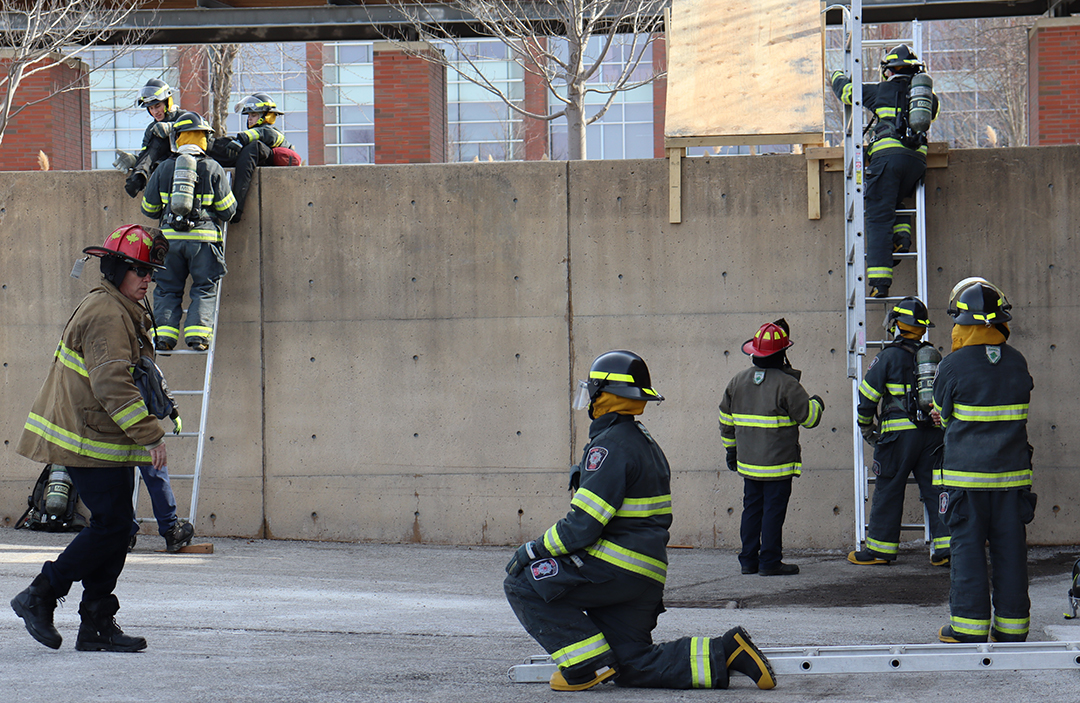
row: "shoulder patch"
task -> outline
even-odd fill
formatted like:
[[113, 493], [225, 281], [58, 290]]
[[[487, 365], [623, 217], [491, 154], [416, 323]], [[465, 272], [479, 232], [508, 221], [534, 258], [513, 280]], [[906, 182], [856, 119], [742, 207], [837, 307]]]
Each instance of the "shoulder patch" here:
[[639, 429], [644, 435], [651, 443], [655, 444], [655, 439], [654, 441], [651, 435], [647, 429], [640, 421], [636, 421], [635, 423]]
[[586, 465], [585, 467], [587, 471], [595, 471], [599, 469], [608, 454], [608, 449], [601, 447], [594, 447], [589, 452], [586, 459]]
[[874, 367], [878, 361], [880, 357], [880, 355], [878, 355], [873, 358], [867, 368], [867, 372], [868, 371]]
[[760, 385], [765, 379], [766, 374], [764, 370], [755, 370], [753, 378], [753, 383], [756, 385]]
[[1001, 359], [1001, 350], [1000, 346], [994, 345], [986, 345], [985, 350], [987, 358], [992, 365], [996, 365]]

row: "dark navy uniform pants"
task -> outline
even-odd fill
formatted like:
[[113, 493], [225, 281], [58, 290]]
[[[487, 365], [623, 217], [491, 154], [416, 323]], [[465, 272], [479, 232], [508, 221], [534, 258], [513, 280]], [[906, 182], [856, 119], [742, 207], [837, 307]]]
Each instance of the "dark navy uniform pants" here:
[[[984, 491], [948, 489], [944, 519], [951, 531], [951, 554], [950, 623], [954, 632], [977, 637], [991, 636], [995, 641], [1025, 641], [1028, 632], [1030, 604], [1028, 593], [1026, 527], [1034, 515], [1036, 495], [1026, 488]], [[993, 581], [988, 577], [985, 546], [988, 542]], [[991, 621], [991, 601], [994, 615]]]
[[881, 558], [894, 560], [898, 552], [905, 492], [908, 477], [913, 474], [918, 485], [921, 498], [927, 510], [934, 553], [943, 552], [949, 550], [949, 531], [940, 518], [939, 507], [940, 489], [935, 489], [932, 484], [935, 456], [944, 444], [941, 430], [919, 428], [887, 433], [874, 449], [875, 486], [872, 500], [867, 543], [868, 550]]
[[911, 219], [905, 215], [897, 216], [896, 212], [901, 206], [904, 199], [912, 195], [916, 186], [925, 173], [926, 162], [913, 150], [896, 148], [886, 150], [873, 156], [866, 169], [866, 185], [864, 201], [867, 276], [871, 285], [891, 285], [894, 238], [894, 231], [899, 243], [910, 246]]
[[82, 581], [84, 601], [100, 600], [114, 591], [118, 577], [124, 568], [134, 513], [132, 502], [134, 486], [134, 467], [102, 468], [66, 467], [83, 503], [91, 512], [89, 526], [81, 530], [56, 559], [45, 563], [42, 570], [58, 596], [66, 595], [75, 581]]
[[744, 477], [744, 498], [741, 528], [742, 549], [739, 555], [739, 560], [743, 568], [754, 569], [758, 568], [767, 569], [776, 568], [782, 560], [782, 531], [792, 487], [792, 478], [770, 481], [760, 481]]
[[613, 666], [617, 672], [615, 683], [621, 686], [681, 689], [696, 688], [727, 688], [728, 676], [721, 638], [689, 637], [662, 644], [653, 644], [651, 633], [663, 608], [663, 586], [657, 582], [633, 576], [594, 561], [578, 566], [570, 556], [537, 561], [514, 576], [506, 576], [504, 588], [508, 601], [522, 625], [557, 662], [567, 680], [586, 678], [602, 666]]

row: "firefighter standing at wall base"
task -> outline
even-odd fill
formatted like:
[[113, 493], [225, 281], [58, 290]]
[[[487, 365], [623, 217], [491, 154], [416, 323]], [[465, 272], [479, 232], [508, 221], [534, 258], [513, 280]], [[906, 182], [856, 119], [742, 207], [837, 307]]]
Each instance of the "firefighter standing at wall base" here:
[[225, 172], [219, 164], [205, 155], [211, 128], [199, 114], [185, 111], [173, 124], [172, 137], [173, 156], [160, 164], [151, 176], [142, 203], [142, 212], [148, 217], [159, 219], [161, 228], [171, 245], [166, 261], [166, 270], [158, 274], [154, 297], [154, 313], [157, 323], [156, 348], [165, 351], [173, 349], [179, 340], [183, 297], [187, 279], [191, 277], [190, 302], [183, 332], [187, 347], [197, 351], [207, 350], [214, 328], [214, 302], [221, 277], [226, 273], [222, 223], [228, 222], [235, 211], [236, 202], [228, 187]]
[[102, 282], [85, 297], [66, 324], [46, 380], [33, 405], [16, 451], [30, 460], [65, 466], [82, 500], [91, 513], [90, 524], [75, 537], [55, 560], [46, 562], [33, 582], [10, 602], [33, 639], [55, 650], [63, 641], [53, 622], [54, 609], [76, 581], [82, 583], [81, 623], [75, 648], [84, 651], [134, 652], [147, 648], [145, 638], [126, 635], [113, 620], [120, 606], [114, 590], [125, 563], [133, 516], [134, 465], [147, 462], [160, 469], [168, 463], [163, 428], [149, 410], [130, 372], [141, 356], [155, 358], [149, 334], [150, 320], [144, 299], [154, 270], [160, 270], [169, 244], [159, 231], [126, 224], [109, 235], [102, 246], [84, 248], [84, 253], [101, 257]]
[[[906, 215], [898, 216], [896, 212], [904, 199], [910, 197], [925, 174], [927, 148], [926, 131], [918, 132], [910, 128], [907, 111], [909, 88], [914, 76], [924, 71], [923, 65], [906, 45], [900, 45], [887, 53], [881, 62], [882, 82], [863, 84], [863, 106], [873, 112], [873, 134], [867, 149], [866, 184], [864, 195], [867, 275], [871, 297], [887, 297], [893, 276], [893, 252], [909, 252], [911, 244], [911, 220]], [[832, 90], [844, 104], [850, 105], [852, 100], [851, 78], [838, 70], [831, 75]], [[936, 118], [939, 108], [937, 97], [932, 95], [929, 119]]]
[[246, 129], [231, 139], [223, 138], [215, 140], [210, 152], [211, 156], [225, 167], [235, 167], [232, 191], [238, 207], [230, 220], [235, 223], [241, 219], [256, 166], [279, 165], [300, 165], [300, 159], [282, 133], [275, 125], [277, 117], [283, 114], [267, 93], [256, 93], [247, 97], [236, 106], [236, 111], [246, 116]]
[[739, 557], [742, 574], [758, 573], [764, 576], [798, 574], [798, 565], [783, 563], [782, 532], [794, 477], [801, 475], [801, 451], [798, 439], [800, 426], [813, 429], [820, 421], [825, 405], [819, 396], [810, 397], [800, 384], [801, 372], [791, 367], [785, 352], [791, 345], [787, 323], [781, 319], [774, 323], [766, 323], [742, 347], [743, 352], [752, 357], [753, 367], [738, 374], [729, 382], [720, 405], [719, 423], [728, 468], [744, 477], [744, 502], [740, 532], [742, 545]]
[[151, 79], [140, 91], [135, 105], [146, 109], [154, 121], [147, 126], [142, 142], [142, 149], [135, 159], [125, 183], [125, 191], [134, 199], [145, 187], [151, 174], [160, 162], [168, 158], [171, 152], [169, 131], [171, 127], [182, 111], [173, 101], [174, 90], [166, 83], [159, 79]]
[[[909, 475], [914, 475], [929, 517], [932, 546], [931, 563], [937, 566], [946, 566], [950, 559], [948, 531], [938, 513], [938, 492], [932, 487], [934, 463], [942, 448], [942, 431], [934, 426], [928, 411], [920, 408], [916, 385], [916, 357], [922, 352], [941, 358], [929, 343], [920, 341], [931, 324], [926, 306], [917, 297], [908, 297], [895, 306], [886, 317], [884, 327], [896, 338], [873, 359], [859, 388], [858, 422], [863, 435], [874, 447], [873, 471], [876, 478], [865, 550], [850, 552], [847, 560], [858, 565], [887, 564], [897, 559], [906, 484]], [[930, 368], [927, 386], [932, 382], [934, 368]]]
[[[942, 642], [1025, 642], [1030, 622], [1027, 569], [1026, 526], [1034, 517], [1036, 497], [1032, 490], [1032, 449], [1028, 441], [1026, 425], [1032, 381], [1024, 356], [1005, 342], [1009, 336], [1010, 306], [1001, 290], [982, 279], [966, 279], [954, 288], [948, 312], [954, 321], [951, 352], [940, 364], [934, 386], [934, 410], [944, 430], [944, 465], [935, 472], [935, 484], [941, 487], [940, 511], [951, 532], [950, 622], [937, 633]], [[987, 573], [986, 544], [993, 574], [992, 587]]]
[[592, 422], [582, 461], [570, 478], [573, 495], [569, 513], [538, 539], [522, 545], [508, 564], [503, 590], [521, 624], [552, 657], [558, 667], [549, 684], [556, 691], [581, 691], [611, 679], [618, 686], [672, 688], [727, 688], [731, 669], [748, 675], [763, 689], [774, 688], [775, 680], [767, 660], [740, 626], [719, 637], [690, 637], [653, 645], [651, 633], [661, 612], [667, 568], [666, 546], [672, 519], [669, 466], [663, 452], [635, 416], [642, 413], [647, 402], [664, 400], [652, 387], [648, 367], [638, 354], [613, 350], [598, 357], [591, 366], [588, 382], [580, 382], [575, 409], [587, 409]]

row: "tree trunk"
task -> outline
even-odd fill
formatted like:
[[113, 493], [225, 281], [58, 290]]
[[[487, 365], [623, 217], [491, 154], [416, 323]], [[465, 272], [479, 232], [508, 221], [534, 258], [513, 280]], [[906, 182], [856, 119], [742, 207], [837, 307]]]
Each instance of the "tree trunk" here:
[[[211, 125], [216, 135], [221, 136], [226, 136], [226, 120], [230, 110], [229, 102], [232, 82], [234, 61], [239, 51], [239, 45], [235, 44], [208, 46], [208, 56], [210, 65], [212, 104]], [[241, 124], [243, 129], [247, 124]]]
[[[586, 155], [586, 123], [584, 85], [584, 45], [580, 26], [566, 26], [566, 36], [568, 44], [567, 76], [566, 80], [568, 104], [566, 108], [568, 160], [583, 160]], [[581, 17], [579, 12], [576, 16]]]

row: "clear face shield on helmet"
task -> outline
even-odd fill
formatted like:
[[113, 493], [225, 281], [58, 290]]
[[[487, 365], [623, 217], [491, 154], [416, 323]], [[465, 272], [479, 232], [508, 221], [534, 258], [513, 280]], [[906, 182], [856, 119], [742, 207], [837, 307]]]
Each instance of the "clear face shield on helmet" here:
[[583, 410], [589, 407], [591, 400], [587, 381], [578, 380], [577, 383], [577, 391], [572, 404], [572, 408], [575, 410]]

